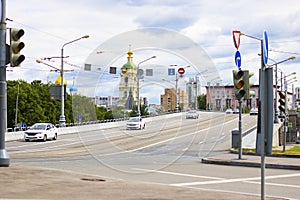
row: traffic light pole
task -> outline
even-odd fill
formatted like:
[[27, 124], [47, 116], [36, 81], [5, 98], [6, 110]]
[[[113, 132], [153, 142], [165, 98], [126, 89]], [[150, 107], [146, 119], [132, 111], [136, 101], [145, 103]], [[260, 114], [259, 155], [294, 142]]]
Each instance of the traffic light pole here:
[[7, 101], [6, 80], [6, 21], [5, 23], [6, 17], [6, 2], [5, 0], [1, 0], [1, 11], [0, 34], [0, 167], [8, 167], [10, 163], [10, 159], [8, 154], [6, 150], [5, 149], [5, 136], [7, 125]]
[[242, 159], [242, 118], [241, 116], [242, 110], [241, 106], [242, 102], [241, 100], [238, 101], [239, 105], [239, 148], [238, 155], [239, 153], [238, 158], [238, 159]]

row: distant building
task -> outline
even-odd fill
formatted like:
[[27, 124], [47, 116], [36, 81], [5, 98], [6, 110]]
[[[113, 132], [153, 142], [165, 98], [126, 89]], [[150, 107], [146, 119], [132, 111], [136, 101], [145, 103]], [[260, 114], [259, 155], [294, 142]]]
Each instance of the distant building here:
[[[165, 91], [165, 93], [161, 95], [161, 104], [163, 111], [168, 112], [174, 112], [176, 109], [176, 93], [175, 88], [166, 88]], [[178, 109], [182, 110], [186, 110], [188, 107], [188, 97], [186, 92], [182, 90], [180, 90], [179, 88], [177, 97], [178, 99]]]
[[296, 107], [300, 108], [300, 87], [296, 87], [295, 90], [295, 101]]
[[[216, 84], [218, 85], [206, 86], [206, 100], [207, 108], [208, 110], [225, 111], [227, 108], [236, 109], [238, 108], [238, 100], [235, 100], [234, 88], [233, 85], [221, 86], [223, 85]], [[259, 85], [254, 85], [249, 89], [254, 92], [254, 96], [251, 96], [251, 98], [245, 101], [242, 101], [242, 107], [248, 107], [249, 109], [254, 108], [258, 108], [259, 94]], [[292, 108], [292, 104], [293, 102], [292, 97], [292, 93], [288, 92], [287, 95], [287, 108], [290, 109]], [[273, 100], [274, 107], [275, 109], [275, 85], [274, 88], [274, 92], [273, 90], [274, 98], [274, 102]], [[278, 94], [277, 95], [277, 101], [280, 98]]]
[[126, 107], [128, 109], [132, 109], [133, 105], [136, 105], [138, 101], [138, 68], [133, 62], [133, 53], [131, 49], [132, 48], [129, 48], [127, 60], [127, 63], [122, 66], [121, 71], [121, 79], [119, 85], [119, 105], [122, 106]]
[[119, 97], [105, 96], [96, 96], [91, 98], [93, 101], [97, 106], [112, 107], [116, 107], [118, 105]]
[[189, 80], [186, 84], [186, 88], [188, 99], [188, 104], [189, 108], [196, 108], [197, 102], [197, 98], [200, 94], [201, 85], [200, 84], [199, 77], [196, 76], [195, 78], [189, 78]]

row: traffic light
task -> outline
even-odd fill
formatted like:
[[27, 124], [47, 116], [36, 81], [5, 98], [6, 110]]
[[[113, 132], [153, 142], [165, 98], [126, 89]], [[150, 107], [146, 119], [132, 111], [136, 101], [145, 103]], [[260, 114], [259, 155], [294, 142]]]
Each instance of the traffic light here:
[[25, 33], [23, 29], [10, 28], [10, 61], [11, 67], [15, 67], [20, 65], [25, 59], [25, 56], [20, 54], [20, 52], [25, 46], [25, 44], [24, 43], [20, 41], [20, 39], [24, 34]]
[[240, 69], [238, 70], [233, 70], [233, 75], [234, 89], [235, 97], [237, 100], [241, 100], [246, 95], [245, 84], [245, 71], [244, 71]]
[[279, 105], [278, 107], [281, 112], [284, 113], [286, 112], [286, 96], [284, 92], [280, 91], [278, 91], [279, 95], [279, 97], [280, 97], [278, 101], [279, 101]]
[[247, 69], [246, 71], [245, 69], [243, 78], [244, 82], [244, 87], [246, 94], [245, 92], [244, 99], [250, 99], [250, 97], [255, 95], [255, 92], [254, 91], [250, 91], [250, 87], [254, 84], [248, 80], [255, 74], [251, 72], [251, 74]]

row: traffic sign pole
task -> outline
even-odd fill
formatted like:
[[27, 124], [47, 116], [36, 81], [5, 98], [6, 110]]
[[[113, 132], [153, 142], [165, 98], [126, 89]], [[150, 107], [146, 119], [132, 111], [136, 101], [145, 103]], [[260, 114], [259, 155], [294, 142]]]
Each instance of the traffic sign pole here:
[[10, 163], [10, 159], [8, 154], [6, 150], [5, 149], [5, 134], [7, 126], [7, 101], [6, 80], [6, 21], [5, 23], [6, 17], [6, 2], [5, 0], [1, 0], [1, 10], [0, 39], [0, 167], [8, 167]]

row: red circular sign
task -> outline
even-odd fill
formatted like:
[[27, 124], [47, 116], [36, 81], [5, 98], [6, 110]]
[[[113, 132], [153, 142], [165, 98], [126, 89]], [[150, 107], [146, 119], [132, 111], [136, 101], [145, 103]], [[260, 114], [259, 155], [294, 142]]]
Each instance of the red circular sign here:
[[183, 68], [179, 68], [178, 71], [178, 73], [182, 75], [183, 74], [185, 73], [185, 69]]

